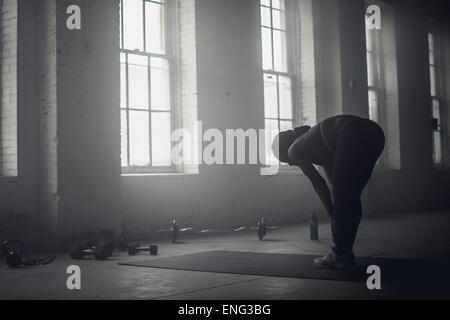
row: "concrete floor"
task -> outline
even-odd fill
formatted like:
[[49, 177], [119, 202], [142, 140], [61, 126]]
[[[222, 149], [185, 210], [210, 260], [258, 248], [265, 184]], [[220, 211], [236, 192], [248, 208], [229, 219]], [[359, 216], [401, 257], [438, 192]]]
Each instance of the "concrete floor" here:
[[[117, 265], [122, 261], [157, 258], [146, 254], [130, 257], [125, 253], [116, 253], [114, 257], [107, 261], [84, 260], [80, 261], [73, 261], [66, 255], [61, 255], [50, 265], [29, 267], [22, 269], [11, 270], [4, 263], [0, 264], [0, 299], [175, 299], [180, 300], [195, 299], [358, 299], [450, 298], [450, 283], [445, 295], [436, 296], [432, 290], [417, 290], [383, 285], [381, 290], [368, 290], [365, 283], [239, 275], [145, 268]], [[450, 212], [421, 213], [401, 214], [390, 217], [363, 220], [360, 229], [355, 250], [355, 255], [438, 260], [450, 260]], [[327, 252], [330, 242], [329, 223], [321, 223], [319, 232], [322, 240], [317, 242], [310, 241], [308, 226], [303, 225], [284, 227], [268, 233], [264, 241], [258, 241], [254, 232], [228, 235], [193, 236], [185, 239], [179, 244], [173, 244], [167, 241], [158, 242], [160, 257], [164, 257], [216, 249], [263, 252], [320, 254]], [[66, 285], [66, 268], [73, 263], [81, 267], [81, 290], [67, 290]]]

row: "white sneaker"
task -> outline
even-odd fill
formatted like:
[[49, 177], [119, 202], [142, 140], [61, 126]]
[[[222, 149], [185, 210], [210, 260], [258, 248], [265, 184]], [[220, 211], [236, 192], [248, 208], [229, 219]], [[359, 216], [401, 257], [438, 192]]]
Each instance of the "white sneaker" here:
[[325, 268], [340, 269], [351, 268], [355, 266], [355, 258], [353, 252], [348, 253], [341, 255], [339, 255], [332, 250], [332, 251], [323, 257], [321, 257], [314, 259], [314, 265], [318, 268]]

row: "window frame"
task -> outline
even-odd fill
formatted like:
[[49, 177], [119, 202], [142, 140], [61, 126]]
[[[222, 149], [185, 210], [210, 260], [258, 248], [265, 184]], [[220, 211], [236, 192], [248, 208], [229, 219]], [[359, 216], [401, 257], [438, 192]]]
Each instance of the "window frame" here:
[[[172, 174], [177, 172], [177, 167], [173, 162], [170, 154], [170, 165], [164, 166], [156, 166], [152, 164], [152, 115], [155, 113], [169, 113], [170, 117], [170, 134], [178, 125], [176, 120], [179, 113], [179, 101], [177, 98], [179, 90], [177, 86], [178, 82], [177, 37], [178, 20], [176, 19], [177, 7], [176, 1], [172, 0], [163, 0], [159, 1], [151, 0], [142, 0], [142, 9], [143, 19], [142, 26], [143, 46], [142, 51], [138, 49], [133, 50], [124, 48], [124, 14], [122, 9], [124, 0], [120, 0], [120, 55], [124, 54], [126, 61], [125, 65], [126, 97], [126, 107], [120, 106], [120, 113], [126, 111], [127, 141], [127, 151], [126, 160], [127, 166], [122, 166], [122, 159], [121, 162], [121, 174], [125, 175], [136, 174]], [[149, 150], [149, 164], [145, 166], [130, 165], [130, 111], [148, 112]], [[149, 109], [130, 108], [129, 103], [129, 68], [128, 57], [130, 54], [147, 58], [148, 86], [148, 91]], [[151, 58], [160, 58], [167, 61], [169, 69], [169, 101], [170, 108], [167, 110], [152, 110], [151, 105]], [[157, 53], [146, 51], [147, 42], [146, 35], [146, 3], [155, 3], [164, 6], [164, 53]], [[174, 142], [170, 140], [170, 148], [173, 148]]]

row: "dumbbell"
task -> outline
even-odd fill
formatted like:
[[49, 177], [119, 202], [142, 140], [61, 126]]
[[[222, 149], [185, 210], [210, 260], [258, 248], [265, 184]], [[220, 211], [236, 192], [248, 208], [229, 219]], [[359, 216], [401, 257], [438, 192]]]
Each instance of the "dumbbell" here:
[[8, 241], [4, 241], [1, 247], [2, 252], [5, 257], [5, 260], [7, 264], [8, 264], [10, 268], [17, 268], [23, 265], [22, 262], [22, 255], [24, 251], [24, 243], [18, 240], [10, 240]]
[[158, 251], [158, 249], [157, 245], [151, 245], [147, 247], [142, 247], [138, 244], [136, 243], [129, 246], [128, 247], [128, 254], [130, 255], [134, 255], [142, 251], [149, 251], [150, 255], [157, 255]]
[[105, 246], [106, 250], [106, 255], [107, 253], [108, 257], [111, 257], [113, 255], [114, 249], [114, 243], [112, 242], [103, 242], [99, 244]]
[[117, 243], [117, 247], [119, 251], [123, 252], [127, 250], [128, 246], [128, 243], [124, 241], [121, 241]]
[[73, 246], [70, 252], [71, 259], [82, 259], [86, 256], [94, 256], [96, 260], [106, 260], [112, 256], [114, 248], [113, 244], [109, 242], [104, 242], [96, 245], [92, 247], [88, 246], [85, 244], [77, 244]]
[[20, 268], [28, 266], [37, 265], [45, 265], [51, 263], [57, 256], [51, 256], [40, 258], [42, 257], [26, 258], [22, 257], [23, 252], [25, 247], [23, 242], [19, 240], [8, 240], [3, 242], [1, 246], [2, 253], [5, 255], [5, 259], [10, 268]]
[[266, 235], [267, 229], [264, 217], [262, 217], [260, 221], [258, 223], [257, 228], [257, 232], [259, 240], [262, 240], [265, 235]]

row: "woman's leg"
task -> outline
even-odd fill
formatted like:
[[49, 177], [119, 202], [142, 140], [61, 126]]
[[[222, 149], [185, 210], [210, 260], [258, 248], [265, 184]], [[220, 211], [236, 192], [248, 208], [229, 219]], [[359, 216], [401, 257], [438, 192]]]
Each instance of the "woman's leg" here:
[[333, 205], [334, 209], [332, 219], [332, 225], [335, 241], [335, 251], [339, 254], [344, 254], [352, 251], [357, 232], [362, 214], [361, 199], [361, 193], [369, 180], [376, 162], [384, 147], [384, 136], [381, 130], [375, 123], [367, 121], [362, 121], [350, 125], [344, 129], [337, 145], [333, 163], [333, 183], [334, 187], [333, 196]]

